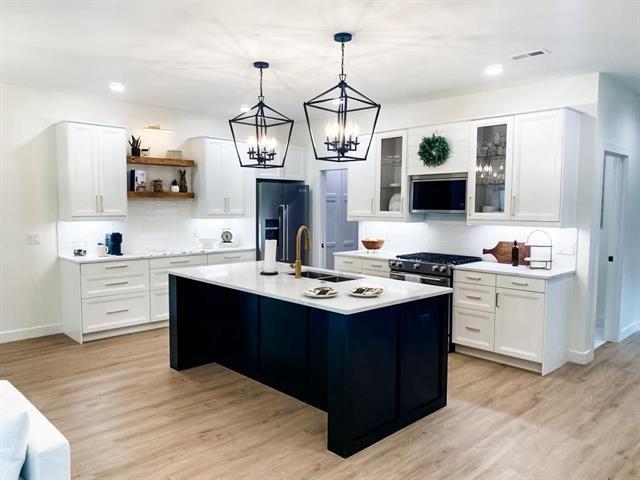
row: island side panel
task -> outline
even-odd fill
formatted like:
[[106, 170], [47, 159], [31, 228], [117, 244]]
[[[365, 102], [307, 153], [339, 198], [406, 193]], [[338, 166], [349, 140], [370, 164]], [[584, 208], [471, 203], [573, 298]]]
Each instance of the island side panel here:
[[348, 457], [409, 424], [446, 405], [447, 341], [448, 295], [423, 300], [348, 316], [329, 314], [328, 385], [328, 449], [343, 457]]
[[214, 362], [214, 357], [215, 324], [210, 314], [211, 306], [210, 285], [180, 277], [169, 275], [170, 318], [169, 322], [170, 334], [170, 367], [176, 370], [180, 370]]

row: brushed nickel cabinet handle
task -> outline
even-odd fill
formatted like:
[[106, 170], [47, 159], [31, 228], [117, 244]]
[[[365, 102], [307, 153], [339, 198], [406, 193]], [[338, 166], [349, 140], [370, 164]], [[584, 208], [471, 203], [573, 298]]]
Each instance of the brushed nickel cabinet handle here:
[[353, 261], [343, 260], [342, 262], [345, 264], [351, 264], [355, 263]]
[[176, 260], [168, 262], [171, 264], [179, 264], [188, 263], [191, 261], [188, 259], [184, 259], [186, 260]]
[[127, 309], [123, 309], [110, 311], [106, 312], [107, 315], [110, 315], [120, 313], [124, 313], [129, 311], [128, 307]]
[[100, 213], [104, 213], [104, 205], [103, 196], [101, 193], [100, 198]]
[[370, 210], [373, 215], [375, 207], [374, 204], [374, 198], [371, 198], [370, 203]]
[[530, 284], [527, 282], [521, 282], [513, 281], [511, 282], [513, 285], [520, 286], [527, 286]]
[[130, 282], [127, 281], [122, 281], [124, 282], [117, 282], [105, 283], [105, 286], [111, 286], [126, 285]]
[[375, 268], [383, 268], [383, 265], [379, 264], [371, 264], [368, 266]]
[[479, 328], [475, 327], [465, 326], [465, 329], [471, 331], [475, 332], [479, 332], [482, 330]]
[[241, 255], [236, 255], [238, 256], [225, 256], [224, 258], [225, 260], [240, 259], [242, 258]]
[[466, 275], [466, 277], [468, 280], [479, 281], [483, 278], [481, 277], [479, 277]]
[[95, 202], [96, 212], [96, 213], [100, 213], [99, 200], [99, 195], [96, 194]]
[[472, 216], [473, 210], [472, 202], [473, 198], [470, 194], [469, 199], [469, 201], [467, 206], [468, 216]]
[[499, 292], [496, 292], [496, 296], [495, 300], [496, 308], [499, 308], [500, 307], [499, 302]]
[[476, 300], [480, 300], [483, 298], [480, 296], [472, 295], [468, 295], [468, 294], [465, 296], [469, 299]]
[[105, 268], [105, 270], [111, 269], [115, 269], [126, 268], [130, 265], [125, 264], [123, 265], [119, 265], [107, 266], [103, 267]]

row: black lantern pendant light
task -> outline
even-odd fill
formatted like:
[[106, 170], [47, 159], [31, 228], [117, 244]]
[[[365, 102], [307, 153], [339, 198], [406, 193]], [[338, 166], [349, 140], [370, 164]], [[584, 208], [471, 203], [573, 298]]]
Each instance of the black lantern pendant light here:
[[[344, 55], [345, 43], [351, 41], [352, 37], [350, 33], [343, 32], [334, 34], [334, 41], [341, 43], [341, 71], [337, 85], [304, 103], [305, 114], [316, 159], [337, 162], [362, 161], [366, 159], [375, 129], [381, 105], [372, 100], [347, 84], [344, 69]], [[364, 131], [368, 136], [360, 135]]]
[[249, 110], [240, 114], [229, 121], [232, 136], [241, 167], [256, 168], [282, 168], [285, 162], [294, 121], [268, 106], [264, 101], [262, 82], [263, 78], [263, 70], [270, 66], [267, 62], [258, 61], [253, 64], [255, 68], [260, 69], [260, 92], [258, 98], [258, 103]]

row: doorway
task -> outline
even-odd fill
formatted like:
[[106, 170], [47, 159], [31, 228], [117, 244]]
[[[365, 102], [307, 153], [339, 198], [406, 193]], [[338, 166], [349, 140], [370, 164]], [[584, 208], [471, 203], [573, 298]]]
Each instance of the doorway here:
[[622, 223], [624, 208], [626, 170], [628, 156], [605, 150], [603, 172], [601, 213], [600, 218], [600, 237], [598, 261], [598, 267], [596, 321], [594, 336], [594, 349], [609, 341], [617, 342], [619, 338], [622, 262], [620, 256], [623, 224]]
[[347, 182], [348, 170], [344, 169], [322, 170], [322, 184], [324, 211], [324, 223], [322, 245], [323, 253], [322, 264], [325, 269], [334, 269], [334, 253], [342, 251], [356, 250], [358, 243], [358, 222], [347, 220]]

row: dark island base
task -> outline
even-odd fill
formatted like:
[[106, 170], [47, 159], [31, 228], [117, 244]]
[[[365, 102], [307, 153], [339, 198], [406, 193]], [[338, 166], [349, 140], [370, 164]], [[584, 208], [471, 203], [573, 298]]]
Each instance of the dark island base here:
[[170, 366], [178, 370], [215, 362], [328, 412], [328, 449], [343, 457], [347, 457], [446, 405], [448, 294], [352, 315], [343, 315], [170, 275]]

